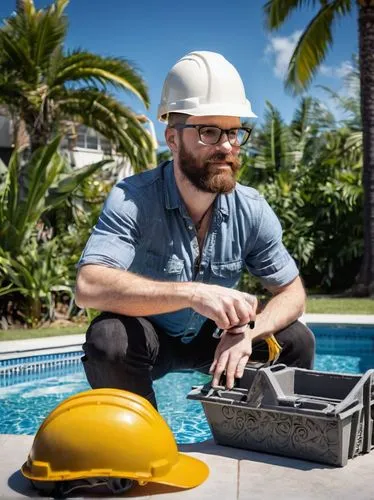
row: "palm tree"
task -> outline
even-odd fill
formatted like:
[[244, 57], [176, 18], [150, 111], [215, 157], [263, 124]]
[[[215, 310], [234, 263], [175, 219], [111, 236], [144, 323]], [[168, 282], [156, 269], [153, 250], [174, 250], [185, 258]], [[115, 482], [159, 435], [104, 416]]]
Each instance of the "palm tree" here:
[[339, 93], [328, 87], [320, 85], [318, 87], [325, 91], [331, 99], [333, 99], [338, 106], [344, 113], [347, 117], [341, 122], [353, 132], [362, 132], [362, 124], [360, 104], [360, 79], [358, 57], [354, 54], [352, 57], [351, 69], [345, 74], [343, 87], [347, 92], [343, 93]]
[[[354, 295], [374, 295], [374, 122], [374, 0], [319, 0], [320, 7], [317, 13], [310, 22], [301, 36], [290, 60], [285, 86], [295, 93], [301, 92], [307, 88], [318, 68], [325, 58], [328, 50], [333, 42], [332, 29], [336, 20], [352, 12], [355, 2], [358, 7], [359, 55], [361, 103], [361, 111], [363, 130], [363, 176], [364, 198], [363, 206], [364, 220], [364, 252], [362, 264], [353, 289]], [[264, 7], [267, 25], [270, 30], [278, 29], [285, 21], [293, 11], [307, 5], [314, 7], [318, 2], [314, 0], [269, 0]]]
[[143, 127], [137, 116], [110, 93], [110, 89], [121, 89], [137, 96], [147, 108], [149, 104], [147, 88], [138, 70], [125, 59], [112, 57], [105, 57], [79, 49], [69, 52], [64, 49], [64, 42], [67, 34], [68, 20], [64, 12], [70, 0], [57, 0], [48, 8], [37, 10], [33, 0], [17, 0], [16, 13], [5, 20], [0, 30], [0, 105], [5, 105], [16, 127], [24, 122], [32, 151], [45, 144], [57, 133], [68, 133], [72, 123], [85, 125], [92, 128], [111, 141], [118, 151], [128, 156], [135, 168], [144, 168], [149, 165], [152, 153], [152, 141], [150, 135]]

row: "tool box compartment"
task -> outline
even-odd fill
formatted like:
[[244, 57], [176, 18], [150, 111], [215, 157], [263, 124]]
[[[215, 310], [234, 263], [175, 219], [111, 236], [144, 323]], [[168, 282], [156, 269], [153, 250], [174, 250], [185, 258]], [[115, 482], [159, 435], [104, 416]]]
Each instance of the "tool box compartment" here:
[[193, 388], [187, 397], [201, 402], [214, 438], [217, 444], [276, 454], [344, 467], [349, 459], [361, 454], [370, 452], [374, 445], [373, 421], [374, 415], [374, 370], [370, 370], [362, 375], [355, 375], [315, 371], [276, 365], [265, 368], [255, 368], [248, 365], [243, 376], [232, 390], [228, 390], [223, 386], [213, 389], [210, 383]]

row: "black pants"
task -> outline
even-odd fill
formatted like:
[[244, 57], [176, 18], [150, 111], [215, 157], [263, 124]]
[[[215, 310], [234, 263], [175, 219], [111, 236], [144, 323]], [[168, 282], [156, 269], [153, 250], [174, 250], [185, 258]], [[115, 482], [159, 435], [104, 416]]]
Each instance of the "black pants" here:
[[[85, 354], [82, 359], [88, 381], [92, 388], [115, 388], [127, 390], [138, 394], [146, 398], [157, 408], [156, 401], [153, 389], [153, 380], [157, 379], [169, 372], [190, 369], [208, 373], [219, 341], [211, 336], [217, 325], [207, 319], [197, 336], [188, 344], [182, 343], [179, 338], [170, 336], [159, 330], [147, 319], [117, 315], [112, 313], [102, 313], [91, 323], [86, 334], [86, 341], [83, 348]], [[297, 321], [275, 334], [278, 341], [283, 348], [278, 362], [291, 366], [311, 369], [313, 365], [315, 346], [314, 334], [304, 325]], [[254, 342], [251, 359], [262, 361], [267, 344], [263, 341]]]

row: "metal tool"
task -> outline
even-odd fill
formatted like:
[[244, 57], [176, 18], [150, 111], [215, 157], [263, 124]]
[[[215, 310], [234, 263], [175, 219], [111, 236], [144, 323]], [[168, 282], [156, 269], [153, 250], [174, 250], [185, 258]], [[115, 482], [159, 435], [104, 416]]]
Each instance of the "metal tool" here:
[[[222, 335], [225, 330], [217, 328], [212, 334], [213, 338], [218, 339], [220, 339]], [[255, 325], [255, 321], [250, 321], [248, 324], [248, 325], [250, 329], [254, 329]], [[245, 325], [239, 325], [234, 328], [237, 328]], [[230, 334], [230, 330], [226, 330], [229, 332]]]

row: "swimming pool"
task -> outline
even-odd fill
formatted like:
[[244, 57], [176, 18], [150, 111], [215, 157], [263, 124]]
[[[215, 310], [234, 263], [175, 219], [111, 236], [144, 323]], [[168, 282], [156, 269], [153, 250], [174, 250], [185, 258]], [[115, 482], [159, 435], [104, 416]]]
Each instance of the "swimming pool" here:
[[[20, 359], [0, 361], [0, 433], [17, 434], [34, 434], [47, 414], [60, 402], [71, 395], [89, 389], [80, 361], [81, 351], [71, 353], [57, 354], [46, 356], [36, 356]], [[310, 325], [316, 336], [317, 344], [316, 370], [346, 373], [361, 373], [374, 367], [374, 327], [360, 326], [353, 326]], [[211, 437], [210, 430], [200, 403], [185, 399], [192, 385], [200, 385], [208, 381], [210, 377], [194, 372], [171, 373], [154, 384], [160, 412], [169, 424], [179, 444], [186, 443], [201, 442]]]

